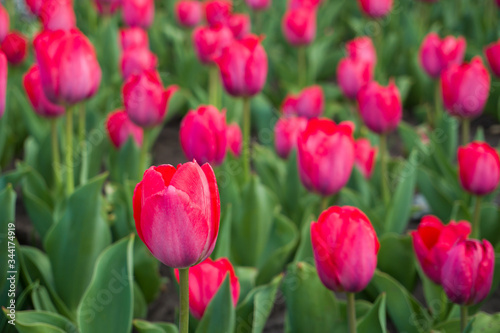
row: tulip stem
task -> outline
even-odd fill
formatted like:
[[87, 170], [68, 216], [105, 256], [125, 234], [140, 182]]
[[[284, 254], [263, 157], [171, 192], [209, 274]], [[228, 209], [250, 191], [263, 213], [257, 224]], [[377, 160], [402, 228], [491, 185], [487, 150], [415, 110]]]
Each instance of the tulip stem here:
[[356, 323], [355, 302], [355, 294], [350, 292], [346, 292], [347, 300], [347, 314], [349, 333], [355, 333], [357, 332], [356, 327]]
[[147, 168], [146, 164], [149, 141], [149, 130], [145, 128], [144, 127], [143, 136], [143, 142], [140, 151], [139, 163], [138, 170], [138, 180], [140, 181], [142, 178], [144, 172]]
[[480, 236], [480, 223], [482, 196], [477, 196], [476, 198], [474, 212], [473, 223], [472, 238], [479, 238]]
[[321, 212], [325, 211], [328, 207], [329, 200], [327, 199], [330, 199], [326, 196], [323, 196], [321, 200]]
[[468, 321], [468, 310], [467, 306], [463, 305], [465, 306], [461, 306], [460, 317], [460, 322], [461, 332], [465, 332], [465, 329], [467, 325]]
[[68, 197], [73, 193], [74, 189], [74, 181], [73, 158], [73, 109], [69, 108], [66, 112], [66, 149], [65, 153], [66, 165], [66, 193]]
[[86, 140], [86, 116], [85, 109], [82, 104], [79, 108], [79, 144], [81, 151], [82, 160], [80, 174], [80, 185], [86, 184], [88, 177], [88, 154]]
[[218, 68], [215, 66], [211, 66], [209, 70], [209, 104], [218, 108], [218, 83], [219, 85], [218, 78]]
[[59, 146], [58, 138], [57, 123], [57, 118], [51, 119], [51, 133], [52, 155], [52, 166], [54, 170], [54, 176], [55, 188], [58, 189], [62, 181], [60, 172], [61, 166]]
[[302, 46], [298, 48], [298, 79], [299, 87], [301, 88], [305, 87], [307, 78], [307, 67], [306, 50], [306, 46]]
[[251, 112], [250, 97], [244, 97], [243, 100], [243, 160], [244, 176], [246, 182], [250, 179], [250, 150], [251, 118]]
[[179, 333], [189, 333], [189, 267], [184, 269], [179, 269], [180, 294], [180, 302], [179, 327], [180, 325]]
[[386, 206], [388, 206], [390, 199], [390, 194], [388, 181], [387, 166], [388, 149], [387, 148], [387, 137], [385, 133], [380, 136], [380, 153], [381, 173], [382, 191], [383, 199]]
[[462, 143], [464, 146], [468, 144], [470, 140], [470, 119], [465, 118], [463, 119], [462, 120]]

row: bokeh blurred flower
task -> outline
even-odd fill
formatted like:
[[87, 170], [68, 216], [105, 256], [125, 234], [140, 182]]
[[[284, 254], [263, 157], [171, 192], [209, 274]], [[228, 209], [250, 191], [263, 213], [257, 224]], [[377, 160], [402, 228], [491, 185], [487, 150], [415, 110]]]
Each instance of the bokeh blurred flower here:
[[485, 49], [485, 52], [486, 58], [491, 69], [495, 76], [500, 77], [500, 40], [488, 45]]
[[127, 26], [132, 27], [140, 27], [145, 29], [149, 28], [153, 21], [155, 12], [154, 0], [123, 0], [122, 10], [122, 14], [123, 20]]
[[366, 36], [361, 36], [350, 41], [346, 43], [346, 49], [348, 58], [352, 59], [356, 61], [364, 61], [370, 63], [374, 67], [377, 61], [377, 55], [372, 41], [370, 37]]
[[121, 70], [122, 76], [124, 80], [128, 79], [132, 75], [139, 74], [146, 70], [154, 70], [157, 65], [157, 59], [156, 55], [146, 48], [130, 48], [122, 53], [120, 62], [121, 66]]
[[1, 44], [1, 48], [7, 58], [8, 62], [14, 65], [21, 64], [19, 63], [23, 62], [27, 55], [28, 42], [25, 36], [19, 32], [15, 31], [10, 31], [12, 32], [8, 33]]
[[9, 31], [10, 23], [10, 19], [9, 15], [7, 11], [3, 6], [4, 5], [0, 4], [0, 43], [2, 42], [7, 35]]
[[379, 18], [385, 16], [392, 10], [393, 4], [393, 0], [358, 0], [360, 7], [364, 14], [374, 18]]
[[251, 28], [251, 22], [250, 17], [246, 14], [234, 14], [229, 18], [228, 22], [228, 26], [231, 30], [235, 39], [240, 39], [250, 34]]
[[149, 49], [149, 40], [147, 32], [144, 29], [135, 27], [137, 28], [126, 28], [120, 29], [119, 34], [119, 38], [122, 51], [126, 51], [127, 49], [138, 48], [144, 48]]
[[352, 58], [344, 58], [339, 61], [337, 69], [337, 82], [345, 96], [350, 99], [356, 99], [359, 91], [365, 86], [373, 80], [373, 65], [367, 61], [361, 60], [356, 60]]
[[226, 130], [227, 136], [227, 145], [228, 149], [234, 156], [239, 157], [241, 156], [243, 143], [242, 140], [242, 132], [240, 127], [237, 123], [233, 123], [228, 125]]
[[115, 148], [120, 149], [127, 141], [131, 136], [138, 147], [141, 147], [143, 142], [143, 129], [140, 127], [135, 125], [129, 118], [125, 110], [116, 110], [108, 115], [106, 122], [106, 127], [109, 138]]
[[121, 6], [123, 0], [94, 0], [94, 3], [96, 7], [98, 12], [102, 15], [111, 15], [115, 13]]
[[456, 38], [452, 36], [448, 36], [441, 40], [437, 34], [432, 32], [427, 35], [422, 43], [419, 53], [419, 59], [422, 66], [428, 75], [434, 78], [438, 78], [442, 72], [444, 70], [453, 64], [459, 65], [463, 62], [464, 54], [465, 56], [466, 43], [465, 39], [461, 37]]
[[375, 166], [376, 158], [378, 150], [376, 146], [372, 147], [370, 141], [364, 138], [359, 138], [361, 139], [356, 140], [354, 145], [355, 151], [355, 159], [354, 163], [357, 168], [366, 179], [370, 179], [373, 173]]
[[294, 46], [300, 46], [309, 45], [314, 39], [316, 35], [316, 11], [313, 9], [302, 7], [300, 8], [288, 10], [283, 17], [282, 22], [282, 30], [287, 42]]
[[271, 4], [271, 0], [245, 0], [246, 3], [249, 8], [256, 11], [265, 10], [269, 8]]
[[229, 0], [209, 0], [204, 2], [205, 17], [208, 25], [212, 26], [220, 24], [226, 25], [227, 24], [232, 12], [232, 2]]
[[3, 115], [5, 110], [6, 100], [7, 79], [8, 69], [7, 60], [5, 56], [1, 50], [0, 51], [0, 119]]
[[292, 94], [287, 95], [282, 104], [282, 110], [285, 116], [295, 115], [309, 119], [321, 116], [324, 111], [325, 105], [325, 99], [323, 89], [318, 85], [308, 87], [304, 88], [301, 92], [296, 95]]
[[53, 103], [47, 99], [44, 92], [41, 81], [39, 67], [35, 63], [28, 71], [25, 75], [23, 79], [23, 85], [27, 96], [34, 110], [38, 115], [49, 118], [53, 117], [57, 117], [63, 115], [65, 111], [64, 107]]
[[297, 147], [297, 141], [298, 137], [305, 129], [307, 125], [308, 121], [306, 118], [300, 117], [290, 116], [288, 117], [280, 118], [275, 125], [274, 131], [275, 139], [275, 148], [277, 153], [281, 158], [286, 159], [289, 155], [291, 151]]
[[42, 4], [38, 13], [38, 16], [42, 23], [45, 30], [55, 31], [60, 29], [64, 30], [68, 30], [76, 28], [76, 17], [74, 12], [72, 0], [44, 0]]
[[195, 0], [178, 0], [175, 5], [175, 12], [176, 18], [179, 24], [184, 27], [188, 28], [192, 28], [196, 26], [201, 22], [203, 13], [202, 2]]
[[196, 28], [193, 32], [192, 37], [194, 48], [200, 62], [204, 64], [213, 64], [216, 59], [221, 55], [223, 49], [231, 43], [234, 39], [232, 31], [226, 26], [219, 24], [213, 27], [201, 26]]

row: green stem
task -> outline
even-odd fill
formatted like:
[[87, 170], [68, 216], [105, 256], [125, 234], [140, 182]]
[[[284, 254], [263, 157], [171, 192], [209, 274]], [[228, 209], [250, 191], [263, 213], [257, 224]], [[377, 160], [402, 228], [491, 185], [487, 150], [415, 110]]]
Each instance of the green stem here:
[[470, 141], [470, 119], [467, 118], [463, 118], [462, 121], [462, 145], [467, 145]]
[[254, 30], [256, 34], [261, 34], [262, 32], [262, 18], [263, 14], [262, 11], [258, 10], [260, 11], [254, 11], [254, 20], [255, 26], [253, 30]]
[[219, 83], [218, 76], [218, 68], [215, 66], [211, 66], [209, 70], [209, 104], [218, 107], [218, 87]]
[[461, 306], [460, 317], [460, 327], [461, 327], [460, 331], [463, 332], [464, 332], [468, 322], [468, 310], [467, 306]]
[[73, 158], [73, 108], [68, 108], [66, 112], [66, 149], [65, 154], [66, 164], [65, 169], [66, 167], [66, 193], [68, 197], [73, 193], [74, 189], [74, 181]]
[[250, 156], [251, 124], [251, 112], [250, 97], [244, 97], [243, 100], [243, 160], [244, 176], [246, 182], [250, 179]]
[[388, 206], [390, 199], [390, 194], [388, 181], [387, 164], [388, 151], [387, 146], [387, 137], [385, 133], [380, 136], [380, 154], [381, 172], [382, 192], [385, 205]]
[[474, 212], [473, 223], [472, 238], [479, 238], [480, 236], [480, 223], [482, 196], [477, 196], [476, 198]]
[[85, 108], [82, 104], [79, 108], [79, 145], [81, 150], [81, 154], [82, 162], [81, 160], [80, 181], [80, 185], [84, 185], [88, 179], [88, 167], [89, 169], [88, 160], [88, 156], [86, 138], [86, 117]]
[[189, 267], [184, 269], [179, 269], [180, 293], [180, 302], [179, 327], [180, 325], [179, 333], [189, 333]]
[[348, 292], [346, 293], [347, 299], [347, 311], [348, 323], [349, 333], [355, 333], [357, 332], [356, 327], [356, 323], [355, 302], [355, 294], [353, 293]]
[[328, 196], [323, 196], [321, 200], [321, 212], [325, 211], [328, 208], [329, 198]]
[[142, 146], [140, 150], [139, 164], [138, 169], [138, 181], [142, 180], [143, 174], [144, 172], [147, 168], [147, 157], [149, 141], [149, 130], [145, 128], [143, 134], [143, 141]]
[[57, 189], [60, 187], [62, 180], [60, 172], [61, 168], [60, 154], [59, 147], [58, 137], [57, 124], [57, 118], [51, 119], [51, 133], [52, 155], [52, 165], [54, 172], [54, 176], [55, 188]]
[[305, 87], [307, 79], [307, 67], [306, 50], [306, 46], [302, 46], [298, 48], [298, 83], [300, 88], [301, 88]]

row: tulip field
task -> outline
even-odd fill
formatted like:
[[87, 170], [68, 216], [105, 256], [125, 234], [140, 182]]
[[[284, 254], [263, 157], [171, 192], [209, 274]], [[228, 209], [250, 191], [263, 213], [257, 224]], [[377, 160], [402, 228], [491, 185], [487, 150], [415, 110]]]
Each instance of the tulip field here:
[[327, 333], [500, 333], [500, 0], [2, 0], [0, 10], [0, 333]]

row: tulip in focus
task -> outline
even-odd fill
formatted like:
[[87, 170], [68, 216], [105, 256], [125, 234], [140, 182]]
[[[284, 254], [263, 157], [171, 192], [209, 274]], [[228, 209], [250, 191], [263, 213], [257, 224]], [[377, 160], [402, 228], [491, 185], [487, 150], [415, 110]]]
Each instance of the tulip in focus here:
[[325, 106], [325, 99], [324, 95], [323, 90], [320, 85], [316, 85], [303, 89], [298, 95], [288, 95], [283, 102], [282, 107], [283, 113], [287, 116], [295, 115], [309, 119], [314, 118], [321, 116], [324, 110]]
[[124, 110], [118, 110], [109, 114], [106, 123], [106, 127], [108, 135], [111, 141], [115, 148], [120, 149], [127, 141], [129, 137], [132, 137], [138, 147], [141, 147], [143, 142], [143, 129], [137, 126], [131, 122], [127, 114]]
[[1, 119], [3, 115], [5, 110], [6, 100], [6, 94], [8, 70], [7, 60], [5, 56], [1, 50], [0, 51], [0, 117]]
[[305, 129], [308, 122], [307, 118], [291, 116], [284, 118], [280, 118], [277, 122], [274, 129], [275, 141], [275, 148], [278, 155], [283, 159], [287, 159], [291, 151], [297, 147], [297, 141], [298, 137]]
[[346, 49], [348, 57], [349, 58], [355, 61], [362, 61], [370, 63], [373, 68], [376, 64], [377, 60], [377, 55], [371, 38], [366, 36], [362, 36], [354, 39], [346, 43]]
[[498, 40], [498, 41], [489, 45], [485, 48], [485, 52], [486, 58], [491, 69], [495, 76], [500, 77], [500, 40]]
[[122, 2], [122, 0], [94, 0], [94, 3], [96, 7], [98, 12], [102, 15], [111, 15], [115, 13], [121, 6]]
[[232, 12], [232, 2], [229, 0], [209, 0], [204, 2], [205, 17], [207, 22], [209, 26], [214, 26], [220, 24], [226, 25], [227, 24]]
[[68, 30], [76, 28], [76, 17], [74, 12], [72, 0], [44, 0], [42, 4], [38, 13], [38, 16], [42, 23], [45, 30], [51, 31], [62, 30]]
[[154, 19], [155, 8], [154, 4], [154, 0], [123, 0], [122, 9], [122, 14], [123, 20], [127, 26], [132, 27], [140, 27], [144, 29], [149, 28], [152, 23]]
[[375, 165], [376, 158], [378, 150], [377, 147], [372, 147], [370, 141], [364, 138], [359, 138], [361, 139], [356, 140], [354, 145], [355, 151], [355, 159], [354, 163], [357, 168], [366, 179], [370, 179], [373, 173]]
[[228, 149], [234, 156], [239, 157], [241, 156], [242, 148], [243, 145], [242, 140], [242, 133], [241, 129], [237, 123], [233, 123], [228, 125], [226, 130], [227, 140], [227, 145]]
[[391, 10], [393, 6], [393, 0], [357, 0], [363, 13], [373, 18], [380, 18], [386, 16]]
[[288, 10], [285, 14], [282, 20], [282, 31], [288, 43], [294, 46], [300, 46], [309, 45], [314, 39], [316, 35], [316, 10], [302, 7], [297, 9]]
[[246, 3], [248, 7], [255, 11], [261, 11], [265, 10], [269, 8], [271, 4], [271, 0], [245, 0]]
[[250, 34], [251, 28], [251, 21], [249, 16], [245, 14], [234, 14], [229, 18], [228, 23], [228, 25], [231, 30], [235, 39], [240, 39]]
[[197, 27], [193, 32], [192, 38], [194, 46], [194, 48], [200, 62], [204, 64], [211, 64], [220, 57], [223, 49], [233, 41], [233, 33], [229, 28], [223, 25], [217, 25], [213, 27]]
[[436, 216], [429, 215], [423, 217], [416, 231], [411, 232], [414, 250], [417, 258], [423, 271], [427, 277], [437, 284], [441, 284], [441, 271], [450, 250], [456, 243], [467, 238], [471, 232], [471, 225], [466, 221], [460, 221], [458, 222], [452, 221], [445, 226]]
[[453, 64], [459, 65], [463, 62], [464, 54], [465, 56], [466, 43], [465, 39], [461, 37], [456, 38], [452, 36], [447, 36], [442, 41], [436, 33], [429, 33], [422, 43], [419, 54], [420, 63], [428, 75], [434, 78], [438, 78], [442, 72], [444, 70]]
[[0, 4], [0, 43], [2, 42], [7, 35], [9, 31], [10, 22], [10, 18], [8, 13], [6, 9], [4, 8], [2, 4]]
[[180, 142], [184, 153], [188, 160], [195, 160], [201, 163], [209, 163], [216, 166], [221, 164], [224, 160], [227, 149], [227, 130], [225, 110], [219, 112], [214, 106], [201, 106], [196, 110], [189, 111], [182, 121], [180, 128]]
[[488, 144], [484, 142], [475, 141], [463, 147], [459, 147], [458, 152], [458, 164], [460, 183], [465, 190], [473, 194], [481, 196], [493, 192], [497, 187], [500, 181], [500, 160], [498, 152]]
[[201, 168], [196, 161], [178, 165], [177, 169], [170, 165], [153, 166], [145, 171], [143, 178], [136, 186], [133, 197], [133, 206], [135, 225], [140, 238], [156, 258], [169, 267], [178, 268], [185, 268], [199, 264], [209, 257], [213, 250], [218, 236], [220, 216], [220, 202], [218, 188], [214, 172], [209, 164], [204, 164]]
[[373, 80], [373, 68], [372, 64], [366, 61], [349, 58], [342, 58], [338, 64], [337, 71], [337, 82], [345, 96], [350, 99], [356, 99], [358, 92], [365, 86]]
[[176, 18], [179, 24], [184, 27], [188, 28], [192, 28], [198, 25], [201, 21], [203, 13], [202, 2], [195, 0], [178, 0], [175, 5], [175, 12]]
[[28, 42], [26, 37], [20, 33], [16, 31], [12, 31], [6, 36], [1, 44], [1, 48], [7, 58], [8, 62], [14, 65], [17, 65], [23, 62], [27, 55]]
[[[235, 273], [232, 265], [227, 258], [221, 258], [214, 261], [208, 258], [205, 261], [189, 269], [189, 307], [191, 312], [196, 319], [201, 320], [204, 314], [206, 309], [218, 291], [227, 276], [229, 275], [229, 281], [233, 306], [236, 307], [240, 293], [240, 284], [238, 278]], [[176, 268], [175, 275], [179, 282], [179, 273]]]
[[44, 92], [41, 81], [39, 67], [35, 63], [28, 71], [25, 75], [23, 79], [23, 84], [25, 91], [32, 106], [34, 110], [38, 115], [49, 118], [56, 117], [63, 115], [65, 111], [64, 107], [55, 104], [48, 100]]
[[149, 49], [149, 40], [147, 32], [141, 28], [125, 28], [120, 30], [119, 34], [119, 38], [122, 51], [125, 51], [129, 49], [142, 48]]
[[157, 65], [157, 56], [148, 49], [144, 48], [129, 48], [122, 54], [121, 59], [121, 70], [124, 80], [126, 80], [132, 75], [142, 74], [141, 73], [146, 70], [154, 70]]

